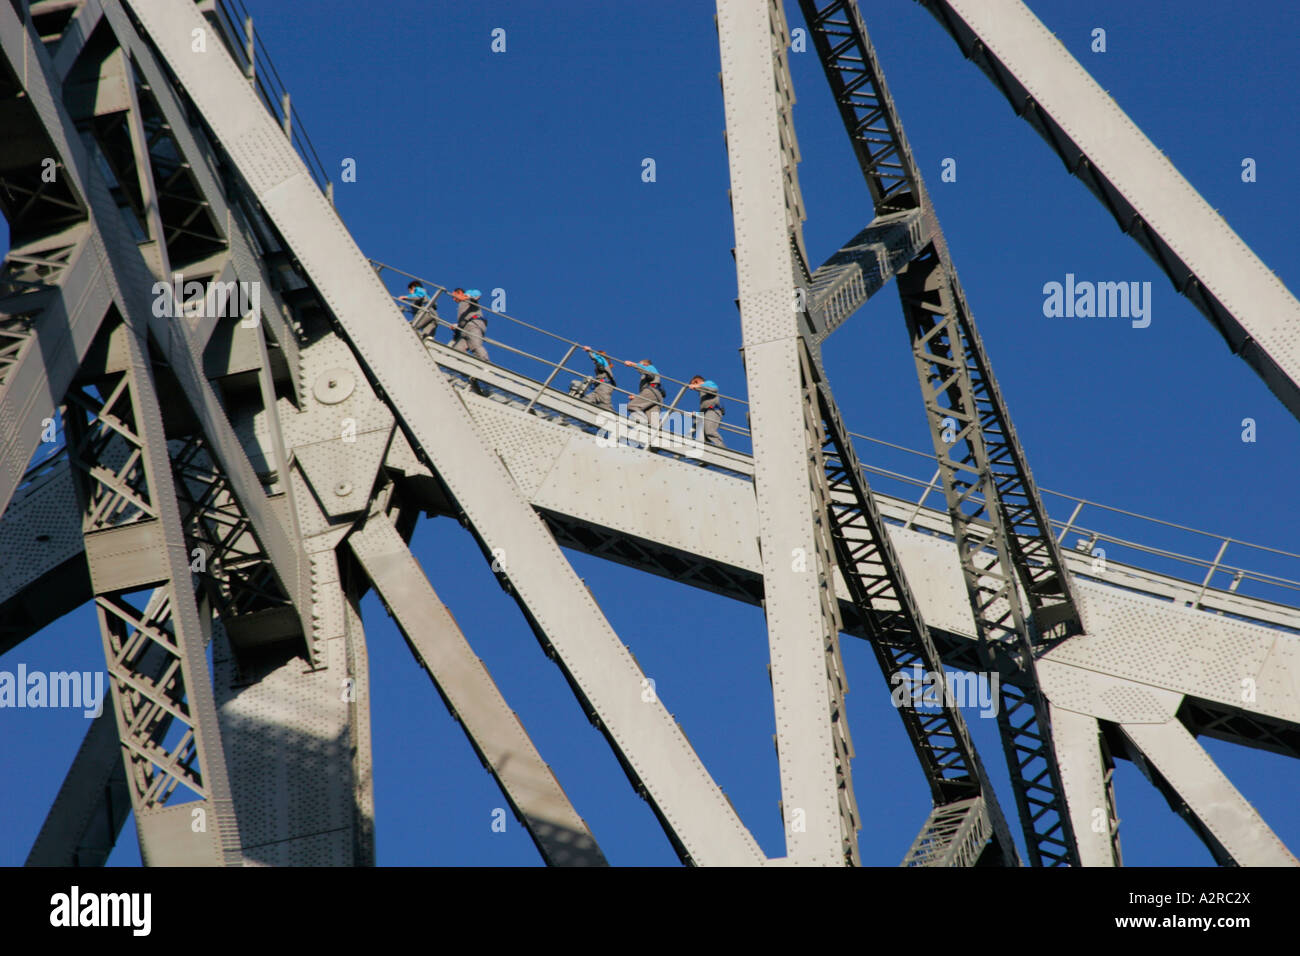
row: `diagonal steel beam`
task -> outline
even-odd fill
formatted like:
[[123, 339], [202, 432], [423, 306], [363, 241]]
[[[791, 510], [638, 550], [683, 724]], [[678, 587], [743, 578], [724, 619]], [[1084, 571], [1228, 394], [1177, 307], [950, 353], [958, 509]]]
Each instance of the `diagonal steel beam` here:
[[106, 709], [91, 725], [58, 792], [26, 860], [26, 866], [103, 866], [132, 807], [114, 715]]
[[1042, 135], [1074, 174], [1098, 197], [1124, 231], [1152, 256], [1179, 292], [1193, 303], [1293, 414], [1300, 418], [1300, 302], [1130, 119], [1021, 0], [918, 0], [952, 35], [965, 55], [979, 66], [1022, 117]]
[[[305, 628], [309, 628], [305, 597], [309, 590], [306, 564], [270, 504], [228, 420], [214, 389], [203, 374], [201, 348], [190, 325], [184, 319], [171, 319], [154, 308], [155, 281], [128, 232], [101, 175], [89, 158], [60, 99], [53, 91], [57, 82], [48, 56], [10, 6], [0, 5], [0, 40], [10, 64], [21, 64], [24, 86], [46, 132], [72, 188], [87, 198], [93, 235], [90, 241], [101, 250], [104, 270], [96, 287], [108, 290], [122, 315], [147, 317], [152, 336], [193, 407], [219, 461], [295, 605]], [[0, 478], [0, 494], [4, 494], [7, 482]]]
[[59, 419], [59, 406], [113, 299], [105, 280], [107, 271], [100, 244], [95, 239], [83, 236], [68, 268], [62, 273], [48, 303], [31, 322], [31, 335], [0, 382], [0, 514], [8, 506], [36, 449], [40, 447], [45, 422]]
[[953, 267], [939, 222], [913, 158], [856, 0], [799, 0], [878, 216], [910, 209], [921, 210], [931, 241], [899, 277], [899, 289], [968, 593], [979, 634], [984, 668], [1002, 674], [999, 728], [1032, 864], [1073, 864], [1079, 860], [1052, 742], [1049, 714], [1034, 671], [1034, 656], [1083, 629], [1070, 579]]
[[607, 864], [585, 822], [578, 814], [481, 661], [471, 648], [455, 620], [437, 595], [389, 517], [377, 512], [347, 538], [350, 546], [451, 712], [462, 726], [484, 765], [488, 768], [548, 864], [555, 866], [597, 866]]
[[902, 861], [901, 867], [964, 867], [977, 865], [992, 836], [988, 815], [983, 806], [982, 797], [973, 797], [963, 800], [936, 806]]
[[1178, 719], [1174, 718], [1162, 723], [1124, 723], [1120, 725], [1123, 735], [1137, 752], [1131, 755], [1140, 768], [1162, 791], [1170, 803], [1185, 819], [1222, 865], [1255, 866], [1296, 866], [1300, 864]]
[[370, 375], [398, 417], [414, 450], [437, 474], [459, 504], [486, 552], [506, 555], [502, 574], [537, 631], [555, 650], [571, 681], [580, 688], [633, 778], [644, 789], [680, 854], [697, 863], [757, 863], [763, 858], [758, 847], [662, 703], [641, 701], [642, 673], [542, 523], [471, 420], [469, 414], [393, 306], [390, 297], [278, 127], [225, 50], [211, 41], [202, 52], [191, 48], [192, 31], [210, 28], [196, 8], [157, 0], [141, 0], [132, 6], [144, 29], [211, 128], [214, 137], [293, 252]]
[[[114, 340], [105, 353], [123, 357], [120, 383], [103, 405], [122, 409], [119, 429], [102, 429], [105, 411], [87, 421], [80, 411], [69, 420], [74, 463], [85, 475], [82, 496], [88, 552], [128, 788], [146, 861], [241, 864], [240, 841], [204, 647], [205, 632], [194, 593], [189, 557], [173, 481], [161, 413], [142, 341], [130, 327], [121, 324], [106, 333]], [[89, 441], [98, 427], [109, 433], [109, 442], [135, 448], [117, 473], [128, 476], [139, 503], [105, 510], [91, 510], [102, 489], [90, 466], [102, 454], [123, 457], [112, 445]], [[128, 556], [129, 567], [119, 567], [122, 557], [93, 543], [134, 528], [153, 532], [153, 564]], [[196, 819], [181, 805], [163, 806], [182, 783], [201, 800], [203, 816]], [[147, 605], [137, 612], [128, 595], [151, 583], [157, 589]], [[178, 718], [185, 726], [178, 739], [167, 733], [167, 725]], [[203, 821], [180, 841], [176, 837], [194, 819]], [[86, 762], [98, 769], [91, 753]]]
[[[962, 713], [945, 692], [940, 700], [917, 706], [915, 685], [908, 701], [898, 690], [922, 676], [945, 674], [943, 664], [908, 582], [826, 380], [816, 381], [812, 356], [805, 352], [803, 366], [819, 419], [825, 484], [837, 492], [828, 496], [827, 517], [841, 573], [854, 608], [856, 628], [867, 635], [929, 785], [935, 806], [927, 828], [954, 818], [941, 809], [958, 803], [964, 807], [961, 831], [945, 831], [954, 841], [933, 865], [972, 865], [988, 851], [989, 857], [1009, 866], [1019, 865], [1018, 856], [995, 792], [972, 741]], [[928, 839], [924, 829], [912, 851], [930, 858], [935, 855], [934, 833]]]
[[863, 304], [921, 252], [929, 240], [923, 217], [915, 209], [876, 218], [814, 272], [807, 294], [806, 310], [811, 324], [811, 344], [818, 345], [857, 311]]

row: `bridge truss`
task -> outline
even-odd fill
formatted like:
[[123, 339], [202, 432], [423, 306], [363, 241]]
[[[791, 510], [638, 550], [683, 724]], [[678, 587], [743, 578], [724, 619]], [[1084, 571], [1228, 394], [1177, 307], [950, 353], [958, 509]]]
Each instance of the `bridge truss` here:
[[[0, 279], [0, 649], [13, 648], [77, 605], [95, 604], [112, 703], [90, 727], [27, 860], [31, 865], [103, 864], [131, 812], [146, 864], [371, 864], [374, 858], [367, 652], [359, 602], [375, 590], [548, 865], [604, 865], [600, 846], [471, 645], [408, 547], [419, 518], [451, 517], [464, 525], [685, 863], [700, 865], [836, 865], [861, 863], [841, 639], [868, 641], [889, 692], [918, 668], [999, 675], [998, 729], [1027, 858], [1023, 860], [960, 709], [950, 700], [897, 710], [933, 800], [904, 866], [1120, 865], [1119, 819], [1111, 779], [1116, 756], [1136, 762], [1223, 865], [1294, 865], [1297, 861], [1195, 739], [1205, 734], [1300, 758], [1300, 609], [1201, 585], [1118, 565], [1103, 573], [1066, 549], [1044, 505], [855, 0], [798, 0], [863, 176], [875, 217], [820, 266], [806, 258], [785, 13], [779, 0], [716, 0], [752, 455], [683, 440], [630, 456], [606, 454], [611, 420], [556, 384], [576, 345], [547, 374], [525, 375], [418, 339], [335, 213], [316, 158], [276, 78], [262, 70], [252, 24], [225, 0], [40, 0], [0, 4], [0, 202], [12, 236]], [[1300, 415], [1300, 305], [1018, 0], [919, 0], [1295, 414]], [[768, 859], [662, 701], [645, 697], [643, 672], [561, 550], [562, 545], [763, 607], [767, 620], [786, 855]], [[825, 341], [894, 280], [932, 436], [941, 510], [873, 490], [820, 357]], [[261, 304], [220, 320], [185, 306], [257, 282]], [[682, 495], [705, 505], [680, 518], [652, 520]], [[624, 490], [593, 502], [593, 485]]]

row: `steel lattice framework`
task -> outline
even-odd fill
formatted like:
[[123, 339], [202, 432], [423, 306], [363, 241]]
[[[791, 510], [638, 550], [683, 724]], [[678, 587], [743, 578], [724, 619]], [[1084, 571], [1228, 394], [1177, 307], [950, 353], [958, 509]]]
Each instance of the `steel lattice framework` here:
[[[332, 209], [330, 188], [276, 78], [263, 71], [250, 19], [225, 0], [17, 0], [0, 4], [0, 204], [11, 232], [0, 297], [0, 653], [86, 601], [97, 608], [113, 707], [93, 722], [28, 857], [29, 864], [102, 865], [132, 812], [146, 864], [373, 864], [374, 829], [363, 595], [374, 588], [548, 865], [605, 865], [596, 840], [407, 546], [420, 516], [451, 517], [465, 526], [686, 864], [859, 864], [859, 826], [841, 639], [868, 641], [890, 692], [914, 672], [977, 671], [999, 675], [998, 727], [1030, 865], [1120, 865], [1113, 757], [1134, 760], [1224, 865], [1295, 865], [1297, 861], [1195, 740], [1203, 734], [1300, 758], [1300, 610], [1132, 568], [1108, 578], [1059, 545], [855, 0], [798, 0], [865, 182], [875, 217], [816, 269], [805, 252], [787, 22], [780, 0], [716, 0], [743, 350], [749, 384], [752, 455], [648, 434], [643, 457], [604, 454], [611, 422], [594, 406], [539, 380], [418, 339]], [[919, 0], [1294, 413], [1300, 414], [1300, 305], [1019, 0]], [[763, 607], [767, 622], [787, 853], [768, 860], [663, 703], [642, 696], [642, 671], [560, 549], [563, 545]], [[947, 513], [872, 491], [821, 360], [823, 343], [891, 280], [898, 286]], [[946, 695], [926, 706], [897, 708], [934, 802], [903, 866], [1020, 865], [1016, 843], [959, 707]], [[585, 500], [584, 489], [605, 483], [662, 506], [642, 510]], [[210, 309], [250, 282], [263, 290], [259, 305], [214, 317]], [[683, 495], [703, 504], [688, 521], [649, 521]], [[1244, 676], [1259, 690], [1248, 702], [1236, 691]]]

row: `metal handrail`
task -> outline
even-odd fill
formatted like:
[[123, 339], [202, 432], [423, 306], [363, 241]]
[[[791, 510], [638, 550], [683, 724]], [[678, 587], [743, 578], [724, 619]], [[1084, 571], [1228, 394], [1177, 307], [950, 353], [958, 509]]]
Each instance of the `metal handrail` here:
[[[1087, 537], [1089, 551], [1099, 544], [1129, 549], [1135, 553], [1172, 561], [1205, 572], [1204, 578], [1190, 583], [1200, 588], [1202, 598], [1219, 572], [1234, 576], [1229, 590], [1235, 591], [1244, 580], [1300, 593], [1300, 581], [1223, 562], [1230, 546], [1245, 548], [1300, 562], [1300, 554], [1194, 528], [1042, 487], [1040, 492], [1073, 503], [1074, 507], [1068, 521], [1048, 520], [1060, 542], [1072, 531]], [[1199, 535], [1212, 541], [1217, 551], [1213, 558], [1198, 557], [1140, 543], [1079, 525], [1078, 518], [1085, 507], [1156, 524], [1173, 530]], [[557, 333], [502, 312], [478, 305], [482, 312], [565, 345], [566, 351], [558, 363], [494, 338], [484, 337], [485, 344], [547, 367], [542, 377], [526, 376], [539, 384], [527, 402], [528, 411], [535, 407], [563, 370], [580, 377], [590, 377], [590, 372], [569, 368], [570, 361], [582, 345]], [[931, 495], [940, 490], [938, 471], [929, 481], [874, 465], [862, 464], [864, 473], [924, 490], [904, 525], [911, 527]], [[407, 303], [398, 304], [418, 315], [422, 309], [436, 309], [437, 300], [451, 288], [371, 258], [370, 263], [381, 277], [386, 272], [420, 282], [431, 295], [423, 308]], [[852, 438], [929, 460], [933, 467], [939, 463], [939, 456], [851, 431]], [[687, 390], [687, 383], [660, 372], [660, 379], [681, 386], [673, 401], [662, 406], [665, 413], [673, 413]], [[729, 433], [749, 437], [750, 429], [724, 422], [719, 425]], [[721, 395], [724, 400], [747, 408], [747, 401], [735, 395]], [[456, 324], [436, 315], [437, 326], [455, 329]], [[614, 392], [631, 397], [636, 393], [614, 385]], [[610, 356], [611, 364], [621, 360]], [[942, 503], [936, 510], [944, 511]]]
[[[431, 295], [431, 301], [425, 308], [432, 306], [443, 293], [450, 294], [452, 288], [441, 285], [374, 259], [368, 259], [371, 265], [381, 277], [386, 270], [408, 279], [418, 281], [429, 290], [439, 290]], [[555, 340], [569, 346], [583, 347], [577, 341], [566, 338], [548, 329], [534, 325], [510, 315], [485, 307], [480, 303], [479, 310]], [[724, 400], [747, 406], [747, 401], [738, 397], [719, 393], [719, 397]], [[687, 382], [673, 378], [660, 372], [660, 379], [687, 387]], [[610, 356], [611, 362], [623, 362], [622, 357]], [[447, 324], [454, 328], [454, 324], [446, 323], [440, 317], [439, 324]], [[748, 434], [748, 429], [737, 429], [740, 433]]]
[[260, 35], [252, 26], [253, 20], [242, 0], [216, 0], [214, 7], [218, 22], [227, 35], [237, 63], [243, 70], [269, 113], [279, 123], [320, 189], [333, 203], [333, 184], [298, 113], [292, 106], [290, 96]]
[[[1100, 541], [1209, 570], [1200, 586], [1202, 597], [1217, 572], [1235, 574], [1229, 590], [1235, 590], [1244, 579], [1300, 591], [1300, 582], [1224, 564], [1223, 559], [1230, 545], [1300, 561], [1299, 554], [1197, 529], [1041, 487], [1039, 492], [1075, 503], [1070, 518], [1064, 523], [1048, 518], [1051, 527], [1060, 529], [1059, 542], [1073, 530], [1087, 535], [1089, 551]], [[216, 0], [217, 22], [225, 31], [237, 63], [242, 67], [269, 113], [277, 120], [319, 187], [333, 202], [333, 184], [300, 118], [259, 34], [253, 29], [251, 16], [242, 0]], [[1086, 506], [1211, 539], [1218, 547], [1213, 561], [1131, 542], [1077, 525], [1077, 519]], [[531, 411], [561, 370], [587, 378], [591, 374], [566, 367], [580, 344], [546, 329], [480, 305], [482, 311], [568, 345], [568, 350], [558, 364], [486, 336], [484, 340], [495, 347], [550, 367], [550, 371], [526, 407]], [[902, 474], [863, 464], [863, 471], [903, 483], [926, 488], [906, 524], [911, 526], [930, 495], [936, 491], [938, 474], [927, 483]], [[424, 308], [436, 308], [436, 301], [448, 288], [374, 259], [369, 261], [380, 275], [387, 270], [438, 290]], [[921, 457], [938, 464], [939, 456], [850, 431], [850, 437]], [[48, 471], [57, 453], [28, 469], [22, 483], [38, 478], [42, 470]], [[673, 413], [687, 389], [687, 383], [660, 373], [660, 378], [682, 386], [666, 412]], [[721, 421], [718, 426], [729, 433], [750, 437], [749, 429]], [[737, 396], [719, 394], [725, 401], [748, 407], [747, 401]], [[437, 317], [437, 325], [455, 329], [454, 324]], [[631, 397], [634, 393], [614, 385], [614, 391]]]

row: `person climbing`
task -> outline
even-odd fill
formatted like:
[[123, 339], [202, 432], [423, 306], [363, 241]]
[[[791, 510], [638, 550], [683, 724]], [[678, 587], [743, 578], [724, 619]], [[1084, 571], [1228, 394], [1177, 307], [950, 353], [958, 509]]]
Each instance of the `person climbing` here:
[[458, 303], [457, 316], [457, 329], [452, 347], [457, 350], [470, 353], [484, 361], [491, 361], [483, 343], [486, 331], [487, 323], [477, 301], [482, 293], [478, 289], [465, 290], [457, 287], [452, 293], [452, 298]]
[[594, 369], [592, 376], [593, 384], [588, 392], [598, 406], [613, 412], [612, 394], [616, 383], [607, 353], [599, 350], [594, 350], [584, 345], [581, 347], [593, 361]]
[[435, 306], [430, 300], [427, 290], [418, 280], [413, 280], [407, 286], [407, 295], [398, 297], [398, 301], [408, 303], [411, 313], [412, 328], [423, 338], [433, 340], [436, 334], [439, 318]]
[[645, 413], [653, 428], [657, 424], [655, 412], [665, 399], [658, 372], [649, 359], [643, 359], [638, 364], [625, 359], [624, 364], [638, 370], [641, 374], [638, 394], [630, 399], [627, 405], [628, 413]]
[[696, 374], [688, 384], [688, 388], [698, 392], [700, 401], [699, 413], [704, 439], [708, 444], [720, 447], [727, 447], [719, 434], [719, 426], [725, 411], [720, 400], [716, 383]]

